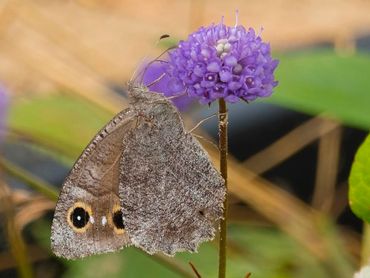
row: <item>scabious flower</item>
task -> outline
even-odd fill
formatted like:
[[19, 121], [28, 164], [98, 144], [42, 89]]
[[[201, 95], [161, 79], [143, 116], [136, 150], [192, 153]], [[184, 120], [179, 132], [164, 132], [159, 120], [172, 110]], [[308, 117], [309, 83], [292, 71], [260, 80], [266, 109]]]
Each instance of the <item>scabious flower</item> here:
[[266, 97], [271, 95], [273, 88], [278, 84], [274, 79], [274, 71], [278, 64], [278, 60], [272, 59], [270, 51], [270, 45], [262, 41], [261, 37], [251, 28], [247, 30], [242, 26], [229, 27], [222, 23], [202, 28], [190, 35], [186, 41], [180, 41], [178, 47], [169, 53], [168, 75], [170, 79], [168, 83], [169, 90], [173, 92], [186, 91], [189, 96], [199, 99], [200, 103], [204, 104], [208, 104], [217, 99], [224, 98], [227, 102], [234, 103], [240, 100], [251, 101], [259, 97]]
[[[167, 68], [167, 63], [155, 62], [154, 63], [148, 64], [148, 63], [143, 66], [144, 69], [143, 74], [143, 83], [149, 85], [148, 87], [152, 92], [156, 92], [161, 93], [165, 96], [172, 96], [176, 94], [181, 93], [180, 91], [175, 91], [171, 90], [168, 84], [170, 80], [169, 76], [166, 74]], [[194, 100], [194, 99], [185, 94], [171, 99], [174, 105], [181, 111], [185, 111]]]

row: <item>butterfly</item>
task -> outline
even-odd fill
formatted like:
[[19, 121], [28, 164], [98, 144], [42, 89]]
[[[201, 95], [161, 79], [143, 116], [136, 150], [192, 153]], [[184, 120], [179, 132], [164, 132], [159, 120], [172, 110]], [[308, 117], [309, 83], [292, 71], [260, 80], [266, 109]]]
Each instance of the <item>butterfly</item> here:
[[151, 92], [144, 86], [132, 84], [129, 88], [130, 106], [116, 115], [107, 125], [102, 128], [87, 146], [64, 181], [55, 211], [51, 231], [51, 248], [57, 256], [72, 259], [119, 250], [130, 245], [138, 247], [150, 254], [161, 252], [168, 255], [173, 255], [179, 251], [195, 251], [200, 243], [212, 239], [217, 229], [218, 220], [222, 219], [223, 203], [226, 192], [223, 179], [211, 162], [205, 150], [192, 134], [186, 132], [181, 118], [177, 110], [170, 101], [160, 94]]

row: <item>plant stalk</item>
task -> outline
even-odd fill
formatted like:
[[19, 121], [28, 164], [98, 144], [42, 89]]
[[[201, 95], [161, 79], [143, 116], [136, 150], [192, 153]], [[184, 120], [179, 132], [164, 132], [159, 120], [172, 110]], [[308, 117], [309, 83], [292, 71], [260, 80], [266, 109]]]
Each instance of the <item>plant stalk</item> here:
[[227, 107], [226, 103], [224, 99], [219, 99], [219, 142], [220, 164], [220, 170], [221, 174], [225, 181], [226, 193], [224, 204], [224, 209], [223, 218], [221, 221], [220, 226], [221, 228], [219, 242], [219, 278], [225, 278], [226, 274], [226, 266], [227, 228], [227, 216], [228, 208], [227, 175], [227, 166], [228, 144], [228, 122]]

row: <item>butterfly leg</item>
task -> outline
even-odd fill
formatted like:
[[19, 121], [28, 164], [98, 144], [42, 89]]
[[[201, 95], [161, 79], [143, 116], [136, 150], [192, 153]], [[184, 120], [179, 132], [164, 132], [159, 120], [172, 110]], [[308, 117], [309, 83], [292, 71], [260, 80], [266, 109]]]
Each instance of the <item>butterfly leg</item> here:
[[154, 122], [154, 118], [153, 116], [149, 116], [144, 113], [139, 111], [137, 115], [136, 127], [138, 127], [139, 123], [139, 119], [140, 117], [145, 120], [143, 121], [151, 127], [157, 127], [157, 126]]

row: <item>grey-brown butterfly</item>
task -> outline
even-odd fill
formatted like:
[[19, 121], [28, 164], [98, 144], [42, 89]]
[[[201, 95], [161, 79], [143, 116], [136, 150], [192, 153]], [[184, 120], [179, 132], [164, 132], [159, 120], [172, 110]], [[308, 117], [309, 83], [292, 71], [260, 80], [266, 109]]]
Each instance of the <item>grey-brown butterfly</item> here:
[[207, 154], [200, 144], [191, 134], [186, 132], [179, 113], [169, 100], [159, 94], [150, 92], [143, 86], [131, 86], [129, 90], [130, 100], [130, 107], [116, 115], [94, 138], [82, 153], [64, 182], [56, 207], [52, 228], [51, 242], [53, 251], [56, 255], [70, 259], [118, 250], [132, 244], [151, 254], [159, 252], [171, 255], [179, 251], [195, 251], [200, 243], [213, 238], [217, 227], [217, 222], [222, 216], [225, 193], [224, 181], [212, 164]]

